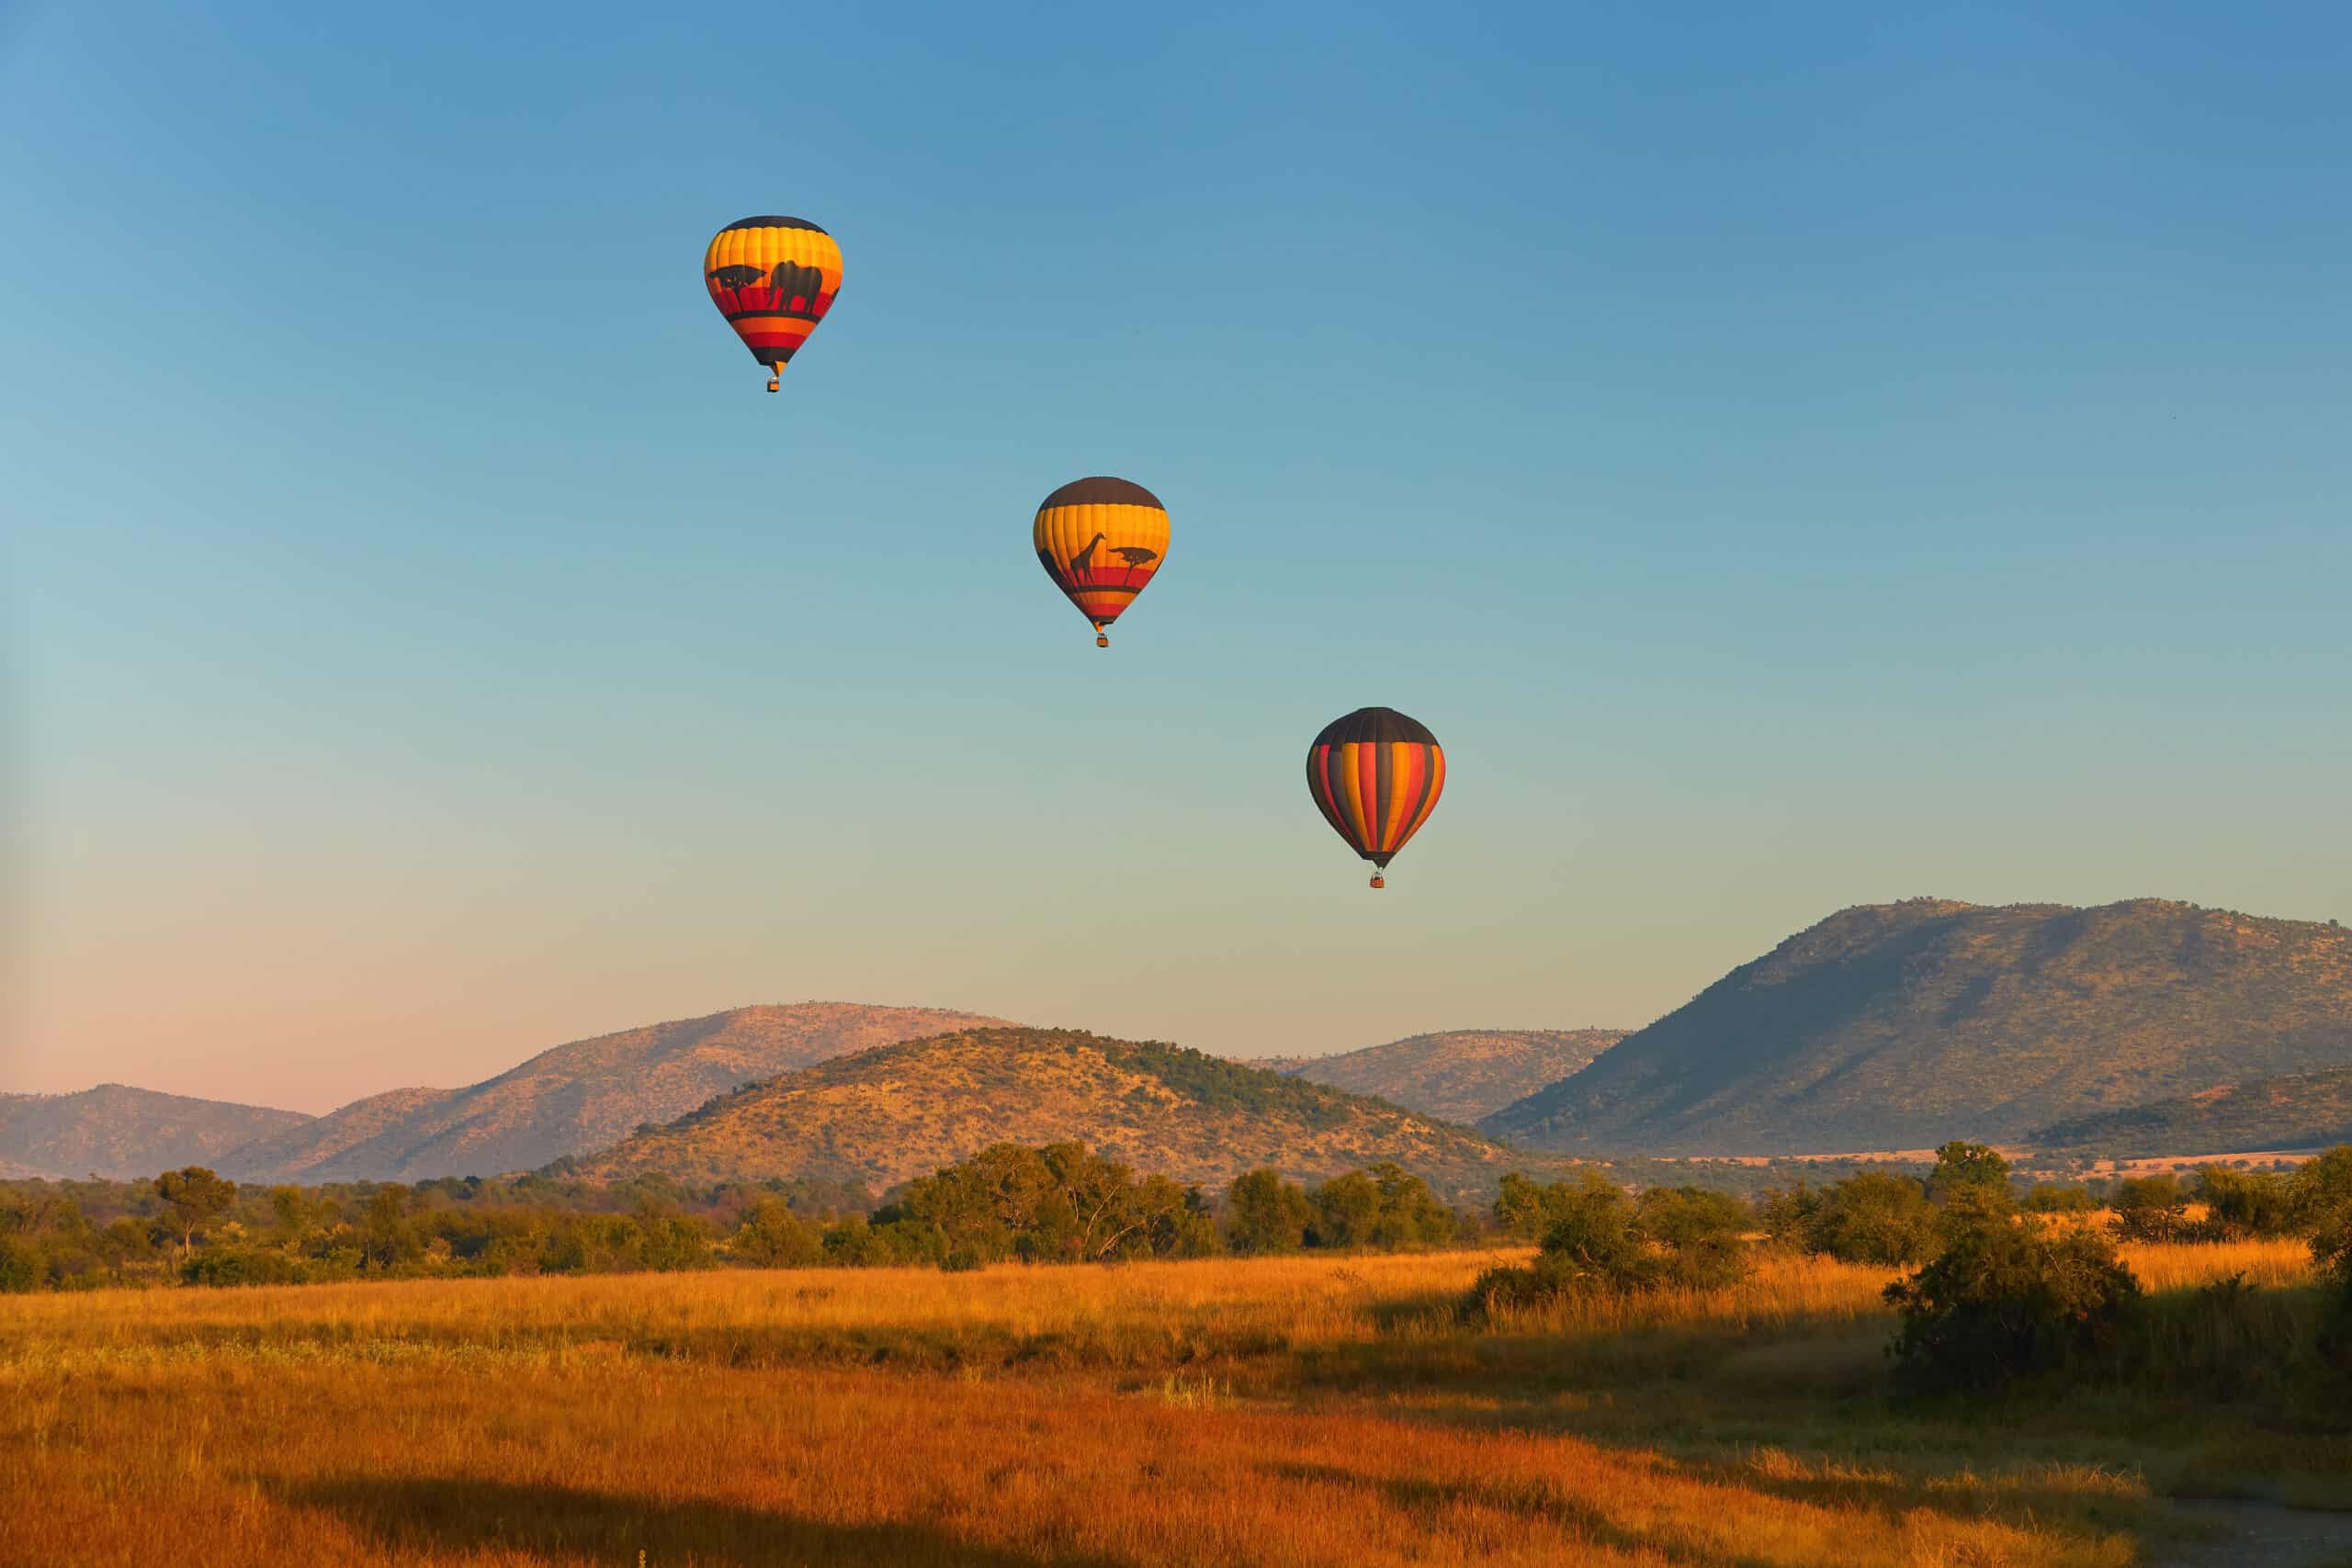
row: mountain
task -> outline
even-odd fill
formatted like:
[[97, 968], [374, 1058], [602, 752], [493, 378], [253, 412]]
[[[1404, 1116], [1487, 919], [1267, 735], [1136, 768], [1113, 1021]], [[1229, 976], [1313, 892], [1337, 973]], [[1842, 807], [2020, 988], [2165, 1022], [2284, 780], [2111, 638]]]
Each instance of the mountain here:
[[251, 1139], [302, 1126], [313, 1119], [301, 1112], [177, 1096], [109, 1083], [79, 1092], [55, 1095], [0, 1094], [0, 1163], [49, 1176], [79, 1179], [94, 1172], [112, 1179], [131, 1179], [193, 1164], [210, 1164]]
[[2025, 1142], [2039, 1149], [2076, 1148], [2135, 1156], [2247, 1152], [2303, 1148], [2352, 1142], [2352, 1066], [2224, 1085], [2191, 1095], [2061, 1122], [2029, 1134]]
[[865, 1051], [738, 1089], [665, 1127], [639, 1134], [601, 1154], [564, 1164], [572, 1174], [608, 1180], [653, 1170], [690, 1182], [801, 1177], [858, 1182], [877, 1192], [1002, 1142], [1078, 1141], [1144, 1171], [1219, 1187], [1247, 1168], [1270, 1165], [1298, 1179], [1318, 1179], [1382, 1160], [1395, 1160], [1451, 1196], [1489, 1191], [1505, 1170], [1530, 1168], [1530, 1160], [1471, 1132], [1336, 1089], [1164, 1043], [1123, 1042], [1072, 1031], [1001, 1027], [972, 1030]]
[[2271, 919], [2155, 899], [2085, 908], [2048, 905], [1984, 907], [1929, 898], [1847, 909], [1789, 939], [1566, 1078], [1481, 1121], [1483, 1131], [1548, 1149], [1760, 1154], [1928, 1146], [1951, 1136], [2013, 1142], [2041, 1124], [2258, 1077], [2352, 1065], [2352, 934], [2335, 926]]
[[756, 1006], [640, 1028], [556, 1046], [492, 1078], [462, 1089], [402, 1089], [359, 1100], [288, 1134], [262, 1139], [229, 1155], [221, 1168], [238, 1179], [310, 1182], [486, 1175], [535, 1168], [560, 1157], [611, 1145], [639, 1124], [665, 1122], [729, 1089], [871, 1045], [1001, 1021], [946, 1010], [814, 1002], [787, 1006]]
[[1357, 1094], [1373, 1096], [1428, 1115], [1467, 1123], [1577, 1071], [1625, 1035], [1623, 1030], [1461, 1031], [1429, 1033], [1325, 1057], [1281, 1059], [1256, 1065]]

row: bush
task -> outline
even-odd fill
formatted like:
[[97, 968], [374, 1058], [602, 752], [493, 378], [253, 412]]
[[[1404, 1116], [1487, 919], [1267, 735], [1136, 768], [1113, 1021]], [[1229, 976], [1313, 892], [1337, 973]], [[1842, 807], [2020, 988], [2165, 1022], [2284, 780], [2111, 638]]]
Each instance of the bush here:
[[2282, 1235], [2292, 1230], [2293, 1205], [2290, 1185], [2273, 1173], [2240, 1170], [2209, 1164], [2198, 1172], [2196, 1197], [2208, 1207], [2208, 1215], [2199, 1230], [2211, 1239], [2226, 1240]]
[[1234, 1251], [1256, 1258], [1272, 1253], [1295, 1253], [1307, 1244], [1307, 1225], [1315, 1222], [1315, 1203], [1308, 1202], [1306, 1187], [1282, 1179], [1280, 1170], [1244, 1170], [1226, 1190], [1226, 1243]]
[[1690, 1188], [1645, 1192], [1638, 1204], [1598, 1171], [1585, 1171], [1578, 1182], [1557, 1182], [1543, 1192], [1543, 1208], [1552, 1220], [1537, 1258], [1527, 1267], [1489, 1269], [1472, 1285], [1468, 1308], [1474, 1319], [1578, 1295], [1625, 1294], [1671, 1286], [1704, 1288], [1728, 1284], [1745, 1274], [1748, 1260], [1741, 1236], [1749, 1217], [1735, 1199]]
[[309, 1275], [300, 1262], [278, 1252], [253, 1249], [215, 1249], [196, 1253], [181, 1267], [180, 1279], [188, 1285], [216, 1288], [303, 1283]]
[[2093, 1213], [2097, 1205], [2088, 1189], [2083, 1186], [2049, 1183], [2034, 1185], [2026, 1196], [2023, 1206], [2027, 1212], [2033, 1213], [2079, 1215]]
[[2120, 1239], [2145, 1242], [2163, 1242], [2181, 1239], [2187, 1233], [2187, 1198], [2171, 1174], [2120, 1179], [2110, 1193], [2109, 1205], [2116, 1213], [2115, 1230]]
[[1823, 1190], [1805, 1233], [1805, 1249], [1847, 1262], [1885, 1267], [1915, 1263], [1929, 1254], [1933, 1245], [1936, 1215], [1920, 1183], [1912, 1179], [1880, 1171], [1862, 1171]]
[[1943, 1250], [1917, 1273], [1888, 1287], [1884, 1295], [1901, 1314], [1901, 1326], [1892, 1348], [1901, 1382], [1913, 1390], [1985, 1390], [2016, 1379], [2047, 1373], [2101, 1355], [2140, 1306], [2140, 1289], [2107, 1238], [2085, 1228], [2054, 1234], [2022, 1221], [2003, 1195], [1982, 1190], [1953, 1198], [1943, 1226]]

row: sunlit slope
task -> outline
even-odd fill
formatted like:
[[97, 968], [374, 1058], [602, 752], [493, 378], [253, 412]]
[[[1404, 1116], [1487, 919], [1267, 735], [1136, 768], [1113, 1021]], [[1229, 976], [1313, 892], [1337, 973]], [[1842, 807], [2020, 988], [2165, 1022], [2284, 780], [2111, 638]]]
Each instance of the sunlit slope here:
[[1625, 1035], [1625, 1030], [1468, 1030], [1429, 1033], [1325, 1057], [1285, 1059], [1275, 1066], [1290, 1075], [1358, 1094], [1371, 1095], [1429, 1115], [1467, 1123], [1577, 1071]]
[[2157, 1156], [2307, 1148], [2352, 1142], [2352, 1066], [2312, 1073], [2272, 1077], [2058, 1122], [2033, 1132], [2027, 1141], [2041, 1148], [2078, 1148], [2113, 1154]]
[[1992, 907], [1919, 899], [1841, 911], [1729, 974], [1680, 1010], [1625, 1039], [1577, 1075], [1485, 1118], [1485, 1131], [1547, 1148], [1737, 1154], [1928, 1146], [1951, 1136], [2012, 1141], [2048, 1122], [2259, 1077], [2352, 1065], [2352, 934], [2332, 925], [2270, 919], [2155, 899], [2086, 908], [2050, 905]]
[[880, 1043], [996, 1021], [946, 1010], [813, 1002], [788, 1006], [757, 1006], [640, 1028], [556, 1046], [487, 1081], [458, 1090], [401, 1089], [356, 1102], [307, 1128], [236, 1151], [223, 1168], [242, 1179], [321, 1181], [490, 1174], [536, 1168], [556, 1158], [611, 1144], [641, 1123], [666, 1122], [732, 1087]]
[[1532, 1162], [1472, 1132], [1323, 1086], [1166, 1044], [1119, 1041], [1078, 1032], [989, 1027], [863, 1052], [741, 1089], [674, 1122], [571, 1164], [579, 1174], [606, 1179], [655, 1170], [689, 1182], [806, 1176], [861, 1181], [877, 1191], [1004, 1141], [1032, 1144], [1074, 1139], [1148, 1172], [1216, 1186], [1253, 1167], [1272, 1166], [1298, 1179], [1318, 1179], [1382, 1160], [1395, 1160], [1451, 1194], [1485, 1192], [1508, 1170]]
[[256, 1137], [303, 1127], [314, 1119], [302, 1112], [172, 1095], [111, 1083], [74, 1093], [53, 1095], [0, 1095], [0, 1166], [16, 1174], [79, 1179], [94, 1173], [111, 1179], [130, 1179], [190, 1164], [208, 1163]]

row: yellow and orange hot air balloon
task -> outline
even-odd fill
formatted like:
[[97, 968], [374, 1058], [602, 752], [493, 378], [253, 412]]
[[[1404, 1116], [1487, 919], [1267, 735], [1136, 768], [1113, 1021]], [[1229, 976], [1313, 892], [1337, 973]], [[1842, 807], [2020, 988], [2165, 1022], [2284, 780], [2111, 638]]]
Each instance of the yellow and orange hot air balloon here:
[[826, 231], [802, 219], [776, 216], [745, 218], [720, 230], [707, 247], [703, 273], [710, 297], [755, 359], [770, 368], [769, 392], [778, 390], [782, 368], [830, 310], [842, 282], [842, 262], [839, 248]]
[[1431, 814], [1445, 784], [1445, 762], [1442, 748], [1427, 727], [1390, 708], [1367, 706], [1331, 722], [1316, 738], [1306, 759], [1309, 790], [1328, 822], [1352, 849], [1376, 867], [1369, 885], [1375, 889], [1385, 886], [1385, 868]]
[[1097, 647], [1108, 647], [1107, 628], [1146, 587], [1164, 559], [1170, 535], [1169, 515], [1158, 498], [1139, 485], [1122, 479], [1098, 476], [1071, 481], [1046, 496], [1035, 514], [1032, 538], [1040, 562], [1049, 577], [1097, 629]]

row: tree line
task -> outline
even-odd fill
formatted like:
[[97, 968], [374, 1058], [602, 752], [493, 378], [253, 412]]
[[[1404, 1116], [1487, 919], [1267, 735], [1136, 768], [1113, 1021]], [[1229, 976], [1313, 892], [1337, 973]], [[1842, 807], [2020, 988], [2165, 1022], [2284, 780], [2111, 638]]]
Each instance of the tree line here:
[[[1899, 1324], [1891, 1349], [1901, 1383], [1915, 1392], [1982, 1391], [2017, 1379], [2054, 1374], [2157, 1382], [2188, 1392], [2229, 1394], [2259, 1379], [2291, 1387], [2307, 1369], [2321, 1397], [2339, 1400], [2352, 1370], [2352, 1145], [2340, 1145], [2289, 1174], [2206, 1167], [2187, 1188], [2171, 1177], [2124, 1179], [2106, 1195], [2112, 1220], [2095, 1224], [2093, 1197], [2085, 1188], [2018, 1187], [2001, 1155], [1979, 1144], [1952, 1142], [1924, 1179], [1869, 1170], [1816, 1190], [1801, 1184], [1764, 1194], [1752, 1207], [1724, 1194], [1688, 1188], [1628, 1192], [1596, 1171], [1547, 1186], [1506, 1177], [1495, 1217], [1507, 1232], [1541, 1240], [1532, 1262], [1487, 1270], [1472, 1288], [1464, 1315], [1491, 1325], [1534, 1324], [1580, 1298], [1736, 1285], [1770, 1248], [1911, 1271], [1884, 1288]], [[2120, 1241], [2228, 1241], [2283, 1235], [2306, 1239], [2318, 1274], [2317, 1308], [2309, 1324], [2236, 1277], [2170, 1303], [2152, 1303], [2117, 1249]]]
[[1487, 1217], [1448, 1209], [1421, 1179], [1386, 1162], [1306, 1186], [1265, 1168], [1240, 1176], [1220, 1198], [1062, 1142], [1037, 1147], [1003, 1144], [903, 1186], [884, 1203], [854, 1183], [778, 1181], [691, 1188], [657, 1175], [601, 1186], [547, 1176], [302, 1187], [243, 1185], [196, 1166], [135, 1183], [0, 1181], [0, 1292], [109, 1286], [290, 1284], [364, 1279], [662, 1271], [723, 1267], [930, 1266], [958, 1270], [1007, 1260], [1059, 1263], [1432, 1247], [1487, 1233]]

